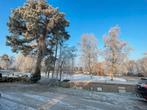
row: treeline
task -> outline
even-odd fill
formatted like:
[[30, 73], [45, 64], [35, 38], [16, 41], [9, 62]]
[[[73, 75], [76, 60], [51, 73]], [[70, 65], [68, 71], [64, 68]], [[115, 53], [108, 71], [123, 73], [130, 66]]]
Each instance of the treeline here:
[[[73, 74], [74, 72], [74, 66], [76, 54], [76, 48], [73, 46], [72, 46], [65, 45], [57, 49], [56, 60], [54, 56], [52, 59], [48, 57], [43, 58], [42, 62], [41, 63], [41, 72], [45, 74], [49, 77], [50, 76], [52, 78], [56, 78], [60, 80], [61, 80], [61, 77], [62, 73], [69, 74]], [[15, 56], [11, 57], [6, 54], [0, 56], [0, 69], [9, 70], [7, 69], [11, 70], [21, 72], [33, 73], [34, 70], [36, 65], [37, 59], [37, 55], [28, 55], [26, 56], [20, 53]]]
[[[81, 37], [80, 45], [75, 47], [76, 46], [60, 45], [56, 45], [56, 47], [54, 50], [54, 57], [44, 57], [41, 63], [41, 71], [45, 73], [52, 78], [56, 78], [61, 79], [61, 77], [62, 73], [67, 74], [81, 73], [85, 74], [98, 75], [109, 75], [113, 79], [114, 76], [121, 76], [125, 75], [136, 76], [147, 76], [147, 53], [144, 53], [144, 54], [143, 58], [134, 60], [130, 60], [128, 56], [131, 51], [132, 53], [132, 48], [129, 47], [127, 42], [120, 39], [119, 33], [120, 31], [120, 27], [116, 26], [115, 26], [111, 28], [110, 29], [107, 34], [103, 37], [104, 44], [104, 48], [100, 49], [98, 45], [99, 44], [98, 40], [95, 35], [91, 34], [83, 34]], [[17, 71], [33, 73], [37, 59], [37, 55], [28, 55], [26, 56], [22, 54], [19, 54], [15, 57], [9, 57], [8, 55], [4, 54], [4, 55], [0, 57], [0, 68], [3, 69], [12, 69]]]
[[[47, 73], [52, 73], [52, 77], [59, 77], [60, 80], [63, 72], [69, 73], [69, 69], [73, 72], [74, 68], [75, 48], [67, 46], [65, 46], [65, 42], [71, 37], [67, 31], [67, 27], [69, 26], [69, 21], [65, 18], [65, 14], [58, 9], [53, 7], [48, 4], [46, 0], [28, 0], [25, 4], [19, 7], [12, 10], [10, 15], [7, 24], [9, 32], [6, 38], [6, 45], [11, 47], [12, 51], [16, 53], [20, 53], [24, 55], [20, 56], [16, 56], [16, 58], [10, 58], [9, 60], [7, 55], [2, 56], [1, 60], [1, 68], [8, 69], [9, 67], [8, 65], [12, 65], [10, 67], [22, 71], [32, 71], [31, 81], [36, 82], [41, 79], [41, 71], [45, 71]], [[114, 75], [119, 74], [129, 73], [127, 68], [128, 56], [130, 49], [127, 44], [127, 43], [119, 39], [119, 33], [120, 29], [117, 25], [109, 30], [108, 34], [104, 38], [104, 43], [105, 45], [101, 52], [98, 48], [98, 43], [96, 37], [93, 35], [83, 35], [80, 44], [80, 48], [78, 54], [80, 54], [79, 65], [83, 68], [83, 72], [87, 72], [92, 75], [96, 73], [102, 74], [109, 74], [112, 80]], [[146, 60], [145, 63], [141, 61], [140, 68], [142, 68], [140, 73], [146, 74], [146, 70], [144, 65], [146, 65]], [[99, 55], [104, 59], [103, 62], [98, 61]]]
[[119, 32], [120, 34], [120, 28], [119, 26], [115, 26], [111, 28], [110, 29], [107, 34], [103, 37], [104, 47], [103, 49], [98, 48], [98, 42], [97, 37], [91, 34], [86, 34], [82, 35], [80, 45], [80, 60], [82, 67], [83, 74], [84, 72], [88, 73], [92, 75], [94, 74], [99, 75], [110, 75], [112, 80], [114, 75], [120, 76], [125, 75], [126, 75], [147, 76], [147, 54], [145, 53], [143, 58], [142, 59], [134, 60], [130, 60], [128, 56], [130, 52], [132, 52], [133, 49], [130, 47], [129, 46], [127, 42], [120, 39]]

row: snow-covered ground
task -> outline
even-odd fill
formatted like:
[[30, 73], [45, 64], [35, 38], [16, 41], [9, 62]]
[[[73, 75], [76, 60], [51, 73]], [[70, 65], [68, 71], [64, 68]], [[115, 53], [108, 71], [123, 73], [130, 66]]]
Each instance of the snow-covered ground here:
[[[94, 76], [93, 74], [93, 76], [85, 74], [72, 74], [74, 75], [67, 74], [63, 74], [62, 76], [62, 80], [67, 79], [69, 79], [71, 81], [109, 81], [112, 79], [108, 76]], [[123, 82], [127, 82], [127, 80], [125, 78], [115, 77], [114, 76], [113, 83], [114, 81], [119, 82], [117, 81]], [[46, 76], [43, 72], [42, 75], [43, 77], [47, 77], [47, 74]], [[51, 73], [50, 76], [48, 77], [51, 77]]]
[[[80, 74], [76, 74], [72, 75], [63, 75], [62, 80], [67, 79], [71, 80], [72, 81], [88, 81], [86, 80], [93, 81], [109, 81], [112, 79], [108, 76], [95, 76]], [[117, 81], [126, 82], [127, 80], [123, 78], [114, 77], [114, 81]]]
[[3, 77], [17, 77], [26, 76], [26, 74], [29, 78], [31, 75], [31, 73], [17, 72], [12, 71], [14, 70], [0, 70], [0, 74], [1, 73]]
[[[62, 76], [62, 80], [67, 79], [69, 79], [71, 81], [84, 81], [99, 82], [114, 83], [126, 84], [125, 83], [135, 84], [139, 81], [137, 80], [132, 80], [132, 81], [125, 79], [127, 78], [121, 77], [114, 77], [113, 81], [112, 82], [110, 76], [94, 76], [93, 74], [93, 76], [85, 74], [72, 74], [74, 75], [67, 74], [63, 74]], [[1, 72], [3, 73], [3, 76], [16, 77], [26, 76], [31, 77], [31, 73], [15, 72], [14, 72], [7, 70], [6, 71], [4, 70], [2, 71], [0, 71]], [[47, 77], [47, 74], [43, 73], [40, 75], [44, 78]], [[51, 77], [52, 77], [51, 73], [50, 76]]]
[[18, 84], [14, 83], [10, 84], [11, 83], [0, 84], [0, 93], [2, 93], [2, 97], [0, 97], [0, 110], [146, 110], [147, 106], [147, 102], [144, 101], [137, 98], [135, 94], [127, 93], [119, 94], [121, 93], [107, 93], [97, 92], [82, 90], [73, 89], [57, 88], [50, 88], [46, 85], [34, 84], [28, 84], [30, 85], [24, 84]]

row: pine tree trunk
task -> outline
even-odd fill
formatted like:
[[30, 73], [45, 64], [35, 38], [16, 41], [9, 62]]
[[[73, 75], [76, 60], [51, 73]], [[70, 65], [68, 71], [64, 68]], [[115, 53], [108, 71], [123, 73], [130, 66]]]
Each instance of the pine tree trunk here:
[[[53, 76], [55, 73], [56, 65], [56, 61], [58, 48], [58, 43], [57, 41], [55, 52], [55, 58], [54, 65], [54, 69], [52, 75], [52, 79], [53, 77]], [[56, 72], [56, 74], [57, 74], [57, 73]]]
[[63, 66], [63, 61], [62, 61], [60, 66], [59, 79], [61, 82], [62, 78]]
[[41, 62], [43, 57], [45, 53], [46, 46], [45, 41], [45, 37], [41, 35], [40, 36], [38, 40], [38, 54], [36, 63], [35, 70], [31, 78], [31, 81], [35, 83], [39, 80], [41, 79]]
[[63, 80], [62, 79], [62, 69], [60, 69], [60, 72], [59, 81]]
[[33, 73], [31, 79], [31, 81], [35, 83], [39, 80], [41, 79], [41, 65], [42, 57], [40, 49], [37, 57], [37, 60], [34, 72]]

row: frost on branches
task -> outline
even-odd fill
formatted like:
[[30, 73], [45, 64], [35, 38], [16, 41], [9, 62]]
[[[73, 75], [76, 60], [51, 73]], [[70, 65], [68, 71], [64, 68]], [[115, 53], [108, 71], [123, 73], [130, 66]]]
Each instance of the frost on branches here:
[[24, 55], [28, 55], [32, 54], [37, 56], [36, 65], [32, 77], [32, 81], [35, 82], [39, 80], [41, 76], [40, 74], [41, 66], [42, 59], [46, 56], [52, 58], [53, 58], [54, 54], [54, 48], [57, 43], [63, 44], [62, 43], [69, 38], [69, 34], [66, 31], [66, 27], [70, 26], [69, 25], [69, 23], [65, 18], [64, 13], [62, 13], [57, 9], [49, 5], [46, 1], [42, 0], [29, 0], [22, 6], [12, 10], [8, 23], [9, 34], [7, 37], [7, 45], [12, 47], [12, 51], [15, 52], [20, 52], [24, 54]]
[[105, 61], [106, 59], [107, 71], [110, 76], [111, 76], [111, 80], [113, 80], [114, 75], [125, 73], [127, 72], [127, 69], [125, 68], [125, 64], [127, 60], [128, 52], [129, 54], [130, 49], [125, 41], [120, 40], [119, 36], [120, 30], [121, 29], [117, 26], [115, 26], [111, 28], [108, 33], [104, 38], [105, 47], [104, 51]]

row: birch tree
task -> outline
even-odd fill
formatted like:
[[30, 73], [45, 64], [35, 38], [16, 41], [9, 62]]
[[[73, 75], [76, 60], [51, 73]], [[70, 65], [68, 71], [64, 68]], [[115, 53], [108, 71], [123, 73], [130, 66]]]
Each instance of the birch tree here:
[[104, 42], [105, 46], [104, 51], [105, 61], [107, 62], [107, 66], [109, 74], [111, 78], [112, 81], [115, 74], [116, 75], [117, 75], [119, 70], [120, 69], [122, 64], [125, 64], [123, 63], [127, 60], [127, 56], [130, 50], [130, 49], [127, 44], [128, 43], [122, 40], [120, 40], [119, 35], [120, 31], [120, 27], [116, 26], [115, 26], [111, 28], [110, 29], [108, 33], [104, 38]]
[[81, 46], [81, 51], [80, 49], [81, 55], [81, 59], [80, 57], [83, 66], [85, 70], [86, 71], [90, 74], [92, 75], [92, 74], [94, 67], [94, 66], [97, 62], [98, 50], [98, 46], [97, 48], [98, 44], [98, 41], [96, 37], [94, 35], [90, 34], [84, 34], [83, 36], [82, 34], [80, 46]]

